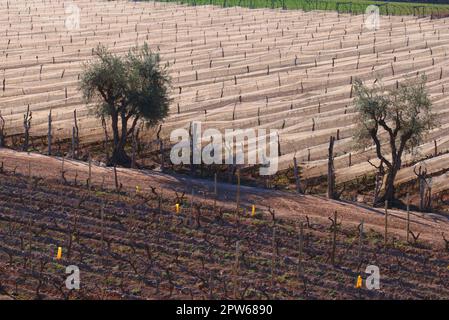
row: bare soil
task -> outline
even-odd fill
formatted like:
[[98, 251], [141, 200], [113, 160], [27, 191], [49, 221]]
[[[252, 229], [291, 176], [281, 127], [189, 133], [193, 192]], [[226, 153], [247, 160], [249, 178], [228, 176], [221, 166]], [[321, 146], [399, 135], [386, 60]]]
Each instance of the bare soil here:
[[[110, 169], [93, 166], [94, 187], [89, 191], [83, 182], [86, 175], [86, 163], [65, 161], [67, 183], [63, 183], [60, 176], [60, 160], [39, 155], [0, 150], [0, 160], [4, 165], [0, 180], [0, 294], [13, 299], [171, 299], [179, 298], [198, 299], [208, 298], [289, 299], [449, 299], [448, 281], [449, 253], [443, 246], [437, 231], [448, 231], [449, 221], [437, 215], [412, 214], [412, 229], [422, 233], [416, 244], [407, 244], [403, 237], [403, 212], [391, 211], [389, 245], [384, 246], [381, 228], [383, 217], [381, 211], [361, 208], [349, 203], [340, 203], [311, 196], [299, 196], [283, 192], [241, 187], [243, 201], [239, 217], [235, 215], [235, 186], [219, 183], [220, 199], [214, 209], [209, 187], [212, 183], [155, 173], [119, 169], [119, 181], [124, 185], [120, 193], [113, 191]], [[380, 267], [381, 290], [355, 289], [358, 274], [366, 279], [365, 268], [368, 264]], [[68, 291], [65, 287], [65, 268], [69, 265], [78, 265], [81, 273], [81, 290]], [[328, 218], [336, 209], [338, 214], [335, 265], [331, 264], [332, 235]], [[299, 237], [298, 220], [304, 223], [304, 249], [298, 274]], [[357, 225], [363, 219], [365, 223], [362, 244], [360, 248]], [[193, 186], [196, 191], [193, 208], [189, 192]], [[55, 260], [58, 246], [63, 250], [62, 260]], [[268, 202], [275, 211], [274, 219], [265, 206]], [[250, 204], [256, 204], [256, 215], [250, 215]], [[105, 178], [103, 189], [98, 182], [103, 174]], [[175, 210], [175, 203], [182, 205], [179, 214]], [[27, 174], [31, 163], [31, 179]], [[76, 184], [73, 170], [78, 172]], [[141, 186], [136, 193], [135, 184]], [[103, 221], [100, 213], [103, 206]]]

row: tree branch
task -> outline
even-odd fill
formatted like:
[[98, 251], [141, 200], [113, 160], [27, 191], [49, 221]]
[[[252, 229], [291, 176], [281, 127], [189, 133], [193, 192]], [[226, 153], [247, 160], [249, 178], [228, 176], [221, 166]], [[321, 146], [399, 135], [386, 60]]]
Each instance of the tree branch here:
[[138, 116], [140, 115], [136, 115], [134, 119], [133, 120], [132, 124], [127, 133], [127, 137], [128, 136], [133, 133], [134, 130], [140, 117]]
[[392, 166], [391, 162], [386, 159], [382, 154], [380, 141], [379, 140], [377, 136], [377, 127], [376, 129], [372, 129], [370, 132], [370, 134], [375, 144], [376, 149], [376, 153], [377, 157], [381, 160], [386, 164], [388, 168], [391, 168]]
[[384, 119], [379, 119], [378, 123], [382, 126], [383, 129], [387, 131], [390, 137], [390, 145], [393, 158], [393, 160], [396, 156], [396, 152], [397, 150], [395, 142], [396, 140], [397, 133], [395, 134], [391, 128], [387, 125]]

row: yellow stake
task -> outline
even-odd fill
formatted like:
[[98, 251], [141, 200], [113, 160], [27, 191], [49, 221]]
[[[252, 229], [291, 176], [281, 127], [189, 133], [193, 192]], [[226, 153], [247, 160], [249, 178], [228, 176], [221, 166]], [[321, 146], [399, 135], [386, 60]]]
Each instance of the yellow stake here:
[[255, 205], [252, 205], [252, 216], [256, 215], [255, 214], [256, 209]]
[[57, 255], [56, 259], [59, 260], [62, 258], [62, 247], [58, 247]]
[[139, 186], [137, 184], [136, 186], [136, 194], [138, 194], [140, 190]]
[[180, 208], [178, 203], [176, 203], [176, 213], [179, 214]]
[[361, 288], [362, 286], [362, 277], [359, 275], [357, 279], [356, 288]]

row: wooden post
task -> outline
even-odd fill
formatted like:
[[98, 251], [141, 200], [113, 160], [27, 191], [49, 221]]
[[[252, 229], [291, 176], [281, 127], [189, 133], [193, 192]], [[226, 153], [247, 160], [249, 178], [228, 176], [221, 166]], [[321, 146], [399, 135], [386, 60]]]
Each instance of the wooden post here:
[[88, 167], [88, 187], [89, 191], [91, 189], [92, 179], [91, 169], [92, 165], [92, 159], [90, 154], [89, 152]]
[[328, 181], [327, 192], [327, 196], [330, 200], [335, 198], [335, 189], [334, 191], [335, 185], [335, 176], [333, 158], [333, 148], [335, 139], [332, 135], [329, 140], [328, 157]]
[[409, 193], [407, 193], [406, 198], [407, 215], [406, 232], [406, 241], [409, 242], [410, 224], [410, 210], [409, 206], [410, 204], [409, 197]]
[[275, 287], [274, 286], [274, 273], [276, 262], [276, 226], [274, 223], [273, 227], [272, 244], [272, 252], [271, 271], [271, 288]]
[[76, 217], [75, 215], [74, 222], [75, 222], [73, 227], [69, 228], [68, 240], [67, 253], [67, 257], [70, 261], [71, 257], [72, 249], [73, 235], [73, 231], [76, 227]]
[[189, 220], [188, 218], [189, 223], [190, 225], [190, 222], [193, 216], [194, 202], [194, 190], [192, 187], [191, 196], [190, 212]]
[[194, 159], [194, 155], [193, 134], [193, 124], [191, 121], [189, 130], [190, 142], [190, 175], [193, 177], [195, 174], [195, 170], [193, 161]]
[[296, 185], [296, 192], [298, 193], [302, 193], [300, 183], [300, 179], [298, 171], [297, 160], [295, 156], [293, 159], [294, 169], [294, 173]]
[[24, 125], [24, 142], [22, 147], [22, 151], [28, 151], [29, 143], [29, 133], [31, 126], [32, 112], [30, 111], [30, 107], [28, 103], [26, 114], [24, 114], [23, 127]]
[[386, 246], [388, 242], [388, 200], [385, 200], [385, 222], [384, 239], [384, 245]]
[[358, 253], [360, 264], [362, 263], [362, 256], [363, 240], [364, 222], [363, 220], [362, 220], [359, 226], [359, 251]]
[[[279, 134], [277, 134], [277, 140], [278, 152], [279, 158], [282, 154], [281, 152], [281, 148]], [[285, 121], [284, 119], [284, 123], [285, 125]]]
[[160, 154], [161, 170], [162, 172], [164, 169], [164, 160], [163, 147], [163, 143], [162, 139], [159, 139], [159, 144]]
[[65, 175], [64, 168], [64, 158], [65, 160], [64, 156], [62, 156], [61, 169], [61, 178], [63, 182], [65, 182], [65, 178], [64, 173]]
[[5, 145], [5, 133], [4, 129], [5, 125], [5, 121], [1, 113], [1, 109], [0, 111], [0, 148], [4, 147]]
[[76, 149], [76, 135], [75, 131], [76, 131], [75, 127], [72, 127], [72, 132], [71, 149], [71, 156], [74, 160], [76, 156], [75, 157], [76, 151], [75, 151]]
[[424, 177], [420, 177], [419, 185], [420, 189], [420, 207], [419, 205], [420, 211], [424, 211], [425, 193], [425, 179]]
[[74, 113], [74, 125], [72, 131], [72, 140], [73, 154], [73, 158], [75, 158], [76, 159], [78, 155], [79, 141], [79, 129], [77, 119], [77, 112], [75, 108]]
[[437, 157], [438, 153], [437, 141], [434, 139], [434, 157]]
[[31, 161], [29, 161], [28, 164], [28, 177], [30, 185], [30, 189], [31, 187]]
[[48, 151], [48, 155], [51, 155], [52, 151], [52, 112], [50, 108], [50, 111], [48, 115], [48, 130], [47, 137]]
[[216, 210], [216, 204], [218, 195], [217, 190], [217, 174], [215, 171], [214, 176], [214, 214]]
[[233, 296], [234, 294], [234, 299], [236, 299], [238, 298], [239, 286], [238, 281], [239, 271], [239, 267], [240, 263], [239, 260], [240, 250], [239, 246], [240, 244], [238, 240], [236, 243], [235, 259], [234, 272], [234, 291]]
[[115, 186], [117, 193], [119, 190], [119, 186], [117, 172], [115, 164], [113, 168], [114, 172]]
[[304, 223], [300, 222], [299, 227], [298, 250], [298, 268], [297, 273], [298, 279], [299, 279], [302, 273], [302, 262], [303, 248], [304, 242], [303, 237], [305, 236], [303, 235], [304, 229], [303, 224]]
[[332, 239], [332, 246], [331, 257], [331, 261], [332, 265], [335, 265], [336, 244], [337, 232], [337, 211], [334, 211], [334, 216], [333, 221], [331, 218], [332, 224], [332, 230], [333, 234]]
[[237, 168], [237, 187], [236, 204], [236, 220], [239, 220], [239, 216], [240, 198], [240, 168]]
[[104, 248], [104, 204], [102, 203], [100, 208], [101, 224], [101, 244], [103, 250]]

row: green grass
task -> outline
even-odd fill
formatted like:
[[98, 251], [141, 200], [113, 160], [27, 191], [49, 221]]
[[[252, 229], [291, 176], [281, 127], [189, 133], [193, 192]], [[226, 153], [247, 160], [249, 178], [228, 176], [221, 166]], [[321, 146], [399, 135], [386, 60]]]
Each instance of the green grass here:
[[217, 5], [225, 7], [239, 6], [253, 8], [273, 8], [296, 9], [301, 9], [306, 11], [315, 10], [330, 10], [337, 11], [341, 13], [349, 13], [356, 14], [365, 13], [367, 7], [372, 4], [379, 6], [380, 14], [387, 15], [430, 15], [434, 14], [437, 15], [446, 13], [449, 14], [449, 5], [412, 2], [390, 2], [370, 0], [160, 0], [167, 2], [177, 2], [182, 4], [197, 5]]

